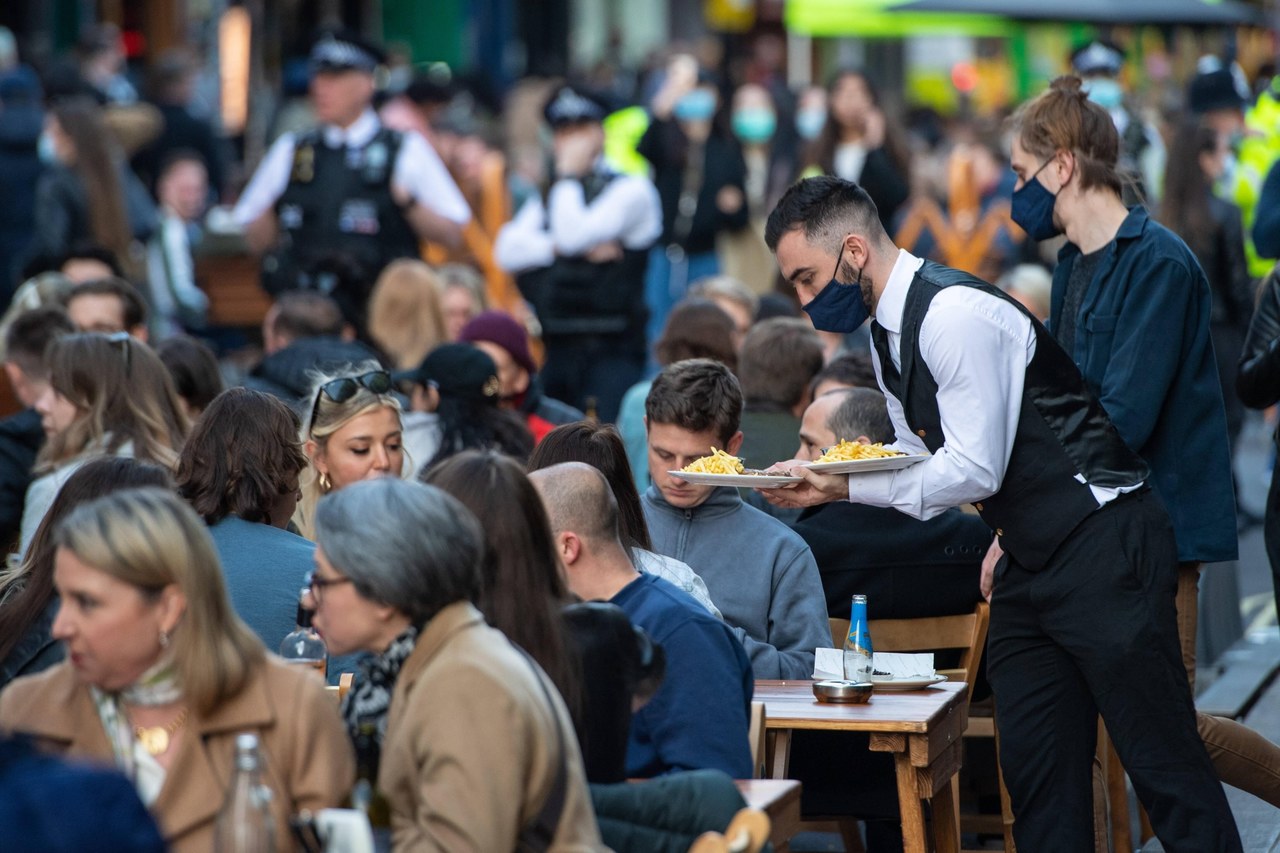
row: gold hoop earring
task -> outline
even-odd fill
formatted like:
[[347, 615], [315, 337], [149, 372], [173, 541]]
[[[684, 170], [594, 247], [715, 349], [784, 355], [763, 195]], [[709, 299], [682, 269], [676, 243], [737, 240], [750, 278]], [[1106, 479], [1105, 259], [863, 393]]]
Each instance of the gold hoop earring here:
[[332, 486], [329, 476], [326, 472], [319, 473], [318, 483], [322, 492], [327, 493], [331, 490]]

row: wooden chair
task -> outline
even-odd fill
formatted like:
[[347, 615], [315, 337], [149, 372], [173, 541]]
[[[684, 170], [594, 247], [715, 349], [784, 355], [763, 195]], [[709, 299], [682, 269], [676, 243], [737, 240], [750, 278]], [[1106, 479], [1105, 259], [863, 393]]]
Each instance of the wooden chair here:
[[770, 822], [768, 816], [762, 812], [751, 808], [743, 808], [736, 813], [733, 819], [723, 833], [711, 831], [701, 834], [689, 849], [689, 853], [757, 853], [770, 838]]
[[765, 756], [766, 724], [766, 718], [765, 702], [753, 701], [750, 706], [749, 739], [752, 763], [752, 779], [764, 778], [763, 767]]
[[[961, 652], [958, 667], [937, 670], [951, 681], [965, 681], [968, 686], [968, 694], [971, 698], [986, 641], [990, 616], [989, 605], [984, 601], [978, 603], [972, 613], [951, 616], [870, 620], [869, 629], [875, 648], [880, 651], [909, 652], [956, 650]], [[1001, 815], [983, 821], [984, 816], [962, 815], [962, 830], [1004, 836], [1006, 851], [1013, 851], [1012, 826], [1013, 817], [1002, 775], [999, 780]], [[998, 736], [993, 717], [970, 716], [965, 737], [993, 737], [998, 745]], [[831, 618], [829, 622], [833, 646], [841, 649], [849, 629], [849, 620]], [[846, 850], [850, 850], [849, 842], [851, 818], [836, 820], [838, 830], [846, 839]], [[824, 821], [823, 828], [830, 830], [831, 821]]]

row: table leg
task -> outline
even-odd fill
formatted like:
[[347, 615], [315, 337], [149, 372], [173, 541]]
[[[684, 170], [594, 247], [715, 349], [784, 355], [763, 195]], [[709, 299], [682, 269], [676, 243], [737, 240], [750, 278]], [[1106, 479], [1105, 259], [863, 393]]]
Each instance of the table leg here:
[[932, 825], [936, 853], [960, 853], [958, 802], [958, 775], [953, 775], [950, 780], [932, 799]]
[[901, 816], [904, 847], [904, 853], [927, 853], [928, 848], [925, 830], [925, 822], [923, 808], [916, 781], [916, 768], [912, 766], [908, 754], [901, 752], [894, 754], [897, 785]]
[[770, 770], [773, 779], [786, 779], [789, 766], [789, 756], [790, 742], [792, 733], [790, 729], [778, 729], [774, 738], [774, 743], [771, 753], [771, 761]]

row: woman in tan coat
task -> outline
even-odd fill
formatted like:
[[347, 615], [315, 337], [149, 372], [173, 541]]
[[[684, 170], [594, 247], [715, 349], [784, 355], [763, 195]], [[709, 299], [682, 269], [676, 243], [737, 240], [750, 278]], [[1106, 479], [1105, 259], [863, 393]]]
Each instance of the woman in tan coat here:
[[67, 661], [37, 676], [16, 680], [0, 696], [0, 730], [29, 734], [52, 752], [113, 763], [125, 772], [152, 811], [172, 851], [208, 851], [213, 847], [214, 824], [232, 776], [236, 734], [256, 733], [265, 757], [264, 782], [271, 788], [277, 850], [292, 849], [288, 820], [293, 813], [339, 805], [354, 780], [353, 754], [339, 719], [318, 678], [265, 655], [260, 643], [231, 610], [209, 534], [193, 511], [170, 492], [152, 488], [127, 490], [81, 505], [57, 527], [54, 577], [62, 602], [51, 633], [67, 647]]
[[349, 727], [377, 727], [382, 759], [377, 781], [390, 805], [395, 850], [501, 853], [514, 850], [603, 851], [572, 723], [554, 684], [531, 658], [488, 624], [473, 603], [479, 598], [483, 547], [479, 523], [460, 502], [434, 487], [387, 478], [356, 483], [322, 499], [317, 508], [317, 571], [311, 583], [317, 606], [315, 623], [334, 655], [364, 649], [377, 655], [343, 706]]

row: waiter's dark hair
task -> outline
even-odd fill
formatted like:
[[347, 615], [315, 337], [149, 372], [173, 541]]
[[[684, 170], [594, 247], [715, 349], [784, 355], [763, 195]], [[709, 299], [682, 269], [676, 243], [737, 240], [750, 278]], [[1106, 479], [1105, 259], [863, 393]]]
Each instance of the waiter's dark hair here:
[[788, 189], [769, 216], [765, 230], [765, 240], [770, 251], [775, 252], [782, 235], [803, 228], [805, 239], [811, 243], [834, 247], [849, 233], [859, 234], [875, 245], [889, 239], [881, 224], [876, 206], [868, 194], [856, 183], [832, 176], [819, 176], [801, 180]]

